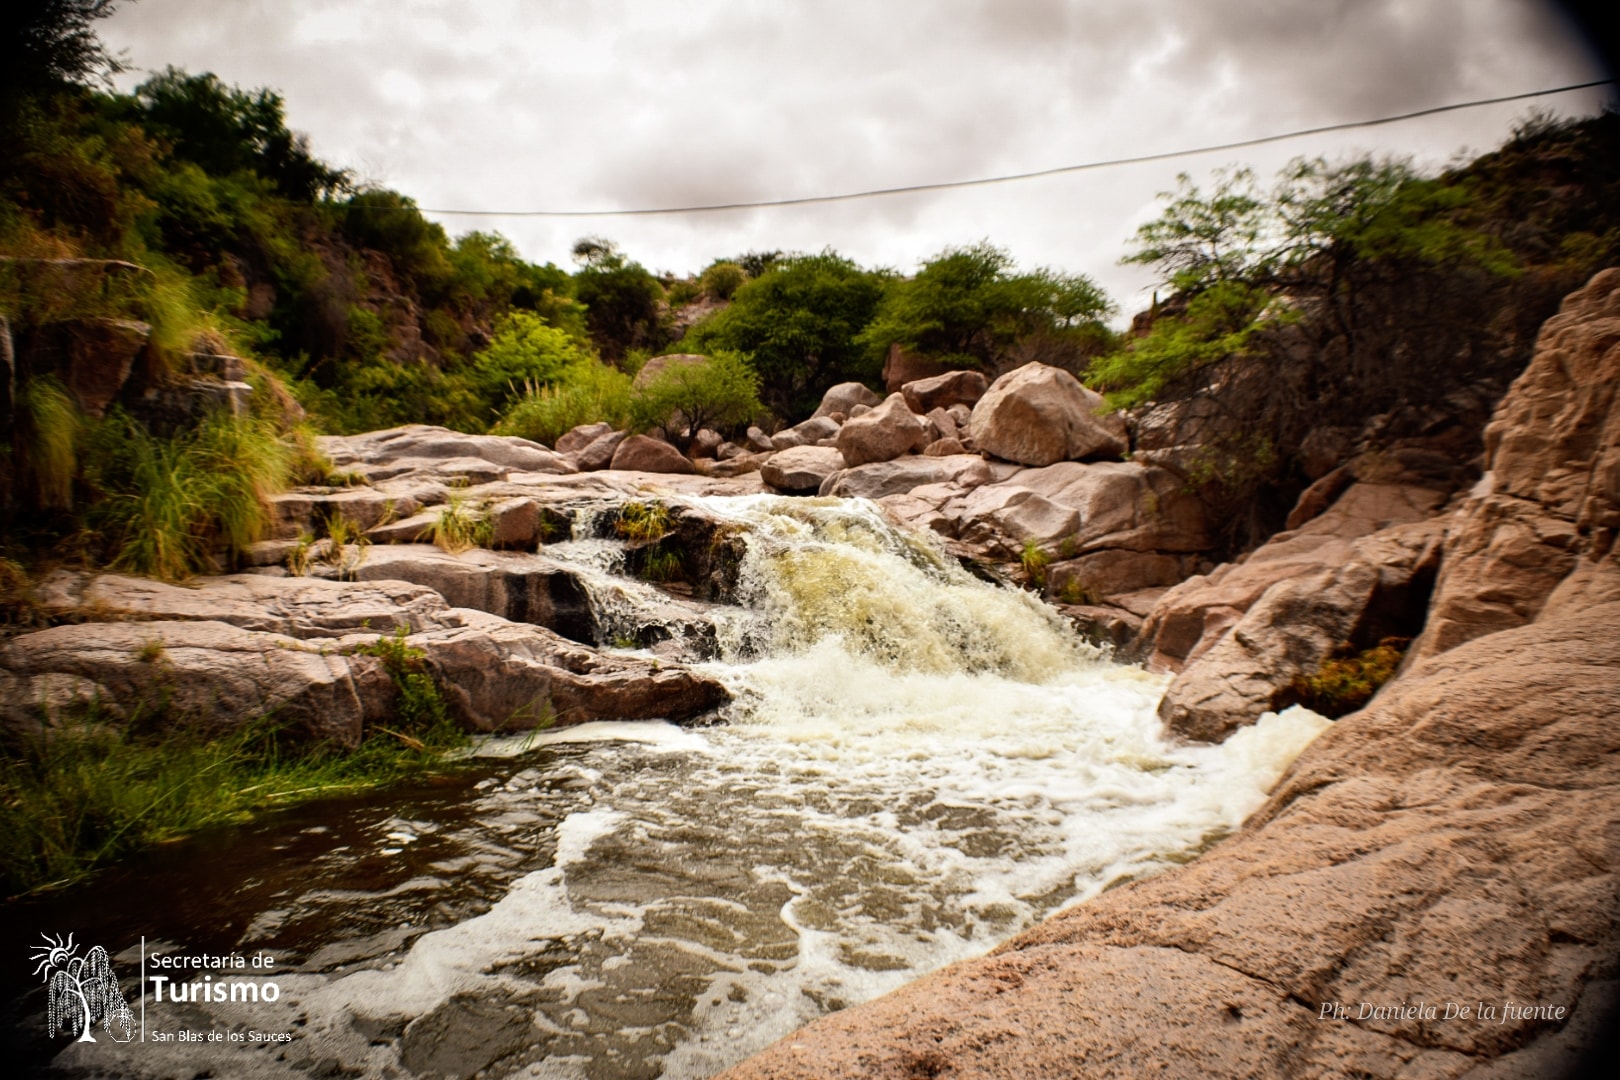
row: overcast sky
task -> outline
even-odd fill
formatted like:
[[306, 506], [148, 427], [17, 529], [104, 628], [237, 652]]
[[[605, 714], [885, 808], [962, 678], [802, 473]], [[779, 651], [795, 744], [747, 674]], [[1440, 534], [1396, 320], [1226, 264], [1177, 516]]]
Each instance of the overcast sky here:
[[[119, 80], [126, 89], [167, 64], [282, 93], [292, 129], [308, 133], [317, 156], [433, 208], [570, 210], [681, 205], [796, 197], [996, 175], [1219, 143], [1603, 78], [1603, 65], [1551, 4], [1527, 0], [1101, 0], [528, 0], [138, 0], [97, 26], [104, 42], [136, 68]], [[837, 250], [863, 263], [908, 271], [943, 248], [989, 238], [1027, 266], [1045, 265], [1092, 275], [1128, 310], [1139, 305], [1149, 271], [1117, 265], [1137, 225], [1157, 214], [1155, 198], [1183, 169], [1198, 177], [1237, 161], [1269, 174], [1295, 155], [1399, 154], [1429, 169], [1497, 145], [1535, 103], [1516, 103], [1244, 150], [977, 188], [817, 206], [630, 218], [437, 217], [453, 235], [476, 228], [503, 232], [527, 258], [572, 267], [568, 250], [581, 235], [606, 235], [649, 268], [684, 273], [745, 250]], [[1538, 103], [1562, 114], [1595, 112], [1613, 89], [1564, 94]]]

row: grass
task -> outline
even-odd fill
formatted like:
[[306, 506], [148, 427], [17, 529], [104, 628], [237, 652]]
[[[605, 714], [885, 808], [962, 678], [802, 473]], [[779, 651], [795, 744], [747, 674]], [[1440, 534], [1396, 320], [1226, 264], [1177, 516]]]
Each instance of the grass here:
[[670, 517], [668, 507], [658, 500], [646, 503], [626, 502], [615, 525], [616, 534], [634, 544], [654, 543], [667, 535], [670, 530]]
[[117, 727], [91, 719], [30, 738], [0, 758], [0, 881], [7, 895], [65, 885], [138, 850], [212, 826], [241, 823], [261, 812], [314, 798], [365, 790], [443, 765], [443, 752], [462, 742], [437, 725], [412, 733], [402, 719], [395, 722], [405, 731], [375, 728], [356, 750], [291, 744], [270, 720], [250, 724], [226, 736], [213, 738], [185, 727], [162, 734], [141, 734], [137, 725]]
[[653, 582], [667, 582], [677, 580], [683, 576], [683, 566], [680, 554], [676, 551], [666, 549], [660, 545], [656, 545], [647, 551], [640, 573], [643, 579]]
[[100, 496], [88, 515], [90, 526], [109, 540], [112, 568], [168, 580], [180, 580], [213, 566], [212, 552], [220, 548], [233, 558], [266, 533], [270, 520], [269, 499], [287, 485], [293, 452], [265, 422], [218, 413], [208, 419], [194, 432], [165, 439], [153, 435], [128, 418], [114, 416], [97, 429], [87, 480]]
[[1025, 541], [1020, 560], [1021, 564], [1030, 582], [1038, 588], [1045, 588], [1047, 566], [1052, 562], [1051, 555], [1041, 547], [1033, 537]]
[[77, 467], [78, 444], [83, 420], [68, 393], [53, 376], [29, 378], [18, 387], [15, 405], [14, 449], [20, 478], [37, 506], [46, 509], [67, 509], [72, 505], [73, 482]]
[[453, 494], [432, 525], [432, 542], [450, 554], [458, 554], [471, 548], [488, 546], [493, 536], [494, 523], [485, 513], [467, 510], [464, 497]]

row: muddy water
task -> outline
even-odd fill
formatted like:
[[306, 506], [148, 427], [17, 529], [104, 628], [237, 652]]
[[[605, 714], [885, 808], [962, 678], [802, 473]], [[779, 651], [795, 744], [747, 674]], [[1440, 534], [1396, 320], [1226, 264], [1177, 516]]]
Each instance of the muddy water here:
[[[146, 954], [273, 956], [277, 1001], [144, 1004], [147, 1042], [72, 1044], [55, 1062], [71, 1072], [145, 1076], [475, 1075], [613, 1078], [708, 1076], [816, 1016], [870, 998], [949, 961], [982, 952], [1058, 907], [1189, 857], [1242, 820], [1323, 722], [1304, 712], [1269, 717], [1219, 747], [1174, 747], [1160, 740], [1154, 711], [1164, 680], [1106, 661], [1032, 598], [973, 580], [926, 541], [893, 532], [867, 504], [749, 498], [707, 502], [755, 536], [741, 572], [740, 605], [718, 615], [721, 658], [706, 664], [737, 696], [717, 725], [684, 730], [656, 723], [600, 725], [486, 744], [462, 774], [409, 791], [307, 807], [260, 825], [199, 838], [18, 915], [27, 928], [105, 944], [133, 992], [144, 936]], [[35, 999], [23, 1002], [23, 1044], [47, 1046], [37, 1019]], [[577, 557], [610, 574], [613, 552], [580, 543]], [[154, 1033], [203, 1032], [202, 1044], [155, 1041]], [[620, 587], [611, 602], [634, 602], [635, 588]]]

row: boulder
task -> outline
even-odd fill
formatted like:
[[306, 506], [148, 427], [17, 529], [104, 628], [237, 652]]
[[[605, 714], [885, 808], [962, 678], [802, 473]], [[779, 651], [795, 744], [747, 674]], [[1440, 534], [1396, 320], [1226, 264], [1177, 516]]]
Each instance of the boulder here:
[[462, 624], [411, 637], [410, 643], [425, 653], [424, 659], [461, 724], [476, 731], [522, 730], [542, 726], [565, 726], [596, 720], [662, 719], [679, 722], [691, 719], [728, 701], [730, 696], [716, 680], [661, 661], [606, 654], [571, 642], [543, 628], [514, 623], [477, 611], [459, 611]]
[[817, 494], [854, 498], [881, 499], [925, 486], [944, 483], [961, 493], [993, 480], [993, 473], [984, 461], [976, 455], [959, 455], [952, 457], [908, 457], [845, 469], [828, 476]]
[[710, 429], [705, 428], [699, 430], [693, 437], [690, 449], [691, 456], [695, 458], [717, 458], [720, 448], [725, 444], [725, 440], [716, 432]]
[[836, 448], [813, 446], [798, 446], [772, 455], [759, 466], [761, 475], [765, 483], [778, 490], [793, 494], [815, 494], [827, 477], [845, 467], [844, 457]]
[[954, 440], [959, 439], [961, 433], [953, 416], [943, 408], [936, 407], [926, 413], [925, 418], [930, 427], [931, 436], [935, 440], [949, 439]]
[[826, 417], [837, 412], [847, 417], [855, 405], [874, 407], [882, 402], [883, 397], [860, 382], [845, 382], [833, 386], [826, 391], [820, 405], [814, 413], [812, 418]]
[[973, 407], [968, 432], [978, 450], [1012, 462], [1033, 466], [1046, 466], [1057, 462], [1094, 457], [1117, 458], [1128, 449], [1125, 423], [1118, 415], [1107, 414], [1104, 400], [1064, 370], [1033, 362], [999, 377]]
[[[1413, 667], [1361, 712], [1338, 721], [1305, 750], [1262, 808], [1233, 836], [1192, 862], [1074, 905], [985, 955], [949, 966], [872, 1002], [825, 1016], [723, 1074], [723, 1080], [776, 1080], [935, 1075], [998, 1077], [1285, 1076], [1564, 1076], [1556, 1055], [1572, 1031], [1599, 1048], [1613, 993], [1613, 957], [1620, 952], [1620, 760], [1610, 719], [1620, 711], [1620, 605], [1610, 605], [1481, 638]], [[1353, 1023], [1322, 1018], [1323, 1004], [1436, 1005], [1491, 1002], [1495, 1014], [1445, 1018], [1418, 1009]], [[1558, 1022], [1502, 1011], [1508, 1000], [1567, 1009]]]
[[927, 414], [937, 408], [945, 409], [958, 404], [971, 408], [983, 397], [988, 388], [988, 381], [982, 373], [969, 370], [954, 370], [937, 376], [911, 381], [901, 386], [901, 392], [912, 411], [919, 414]]
[[589, 424], [579, 425], [571, 429], [556, 440], [555, 451], [562, 454], [573, 454], [589, 445], [597, 439], [613, 431], [613, 426], [605, 421]]
[[[1049, 595], [1074, 602], [1091, 602], [1120, 594], [1135, 594], [1150, 589], [1178, 584], [1190, 575], [1197, 562], [1196, 555], [1105, 549], [1077, 558], [1054, 562], [1046, 569]], [[1137, 618], [1135, 630], [1140, 628], [1141, 619]]]
[[0, 668], [15, 677], [71, 676], [94, 683], [127, 714], [137, 709], [232, 728], [271, 714], [303, 737], [351, 747], [359, 743], [364, 722], [390, 694], [388, 676], [376, 659], [341, 655], [326, 644], [306, 642], [281, 634], [243, 629], [219, 620], [89, 623], [61, 626], [13, 638], [0, 649]]
[[1216, 643], [1270, 587], [1288, 578], [1329, 571], [1350, 559], [1355, 540], [1392, 526], [1422, 521], [1436, 515], [1444, 501], [1444, 493], [1427, 488], [1357, 483], [1348, 488], [1329, 509], [1297, 530], [1278, 533], [1240, 562], [1226, 563], [1209, 574], [1191, 577], [1167, 592], [1147, 619], [1130, 655], [1155, 671], [1178, 671]]
[[671, 444], [645, 435], [633, 435], [623, 440], [615, 450], [609, 467], [614, 470], [680, 474], [690, 474], [696, 471], [690, 460]]
[[837, 447], [850, 467], [886, 461], [923, 449], [929, 442], [926, 425], [907, 406], [901, 394], [891, 394], [883, 403], [870, 411], [847, 421], [836, 433]]
[[923, 450], [924, 456], [933, 457], [940, 457], [962, 455], [967, 453], [966, 449], [956, 437], [945, 437], [930, 443]]
[[1080, 524], [1073, 541], [1076, 554], [1109, 549], [1187, 553], [1205, 551], [1211, 543], [1201, 504], [1174, 473], [1134, 462], [1059, 463], [1043, 468], [1024, 470], [997, 486], [1026, 489], [1079, 512]]
[[626, 432], [616, 431], [609, 429], [570, 455], [579, 471], [599, 471], [609, 468], [618, 449], [628, 436]]
[[1422, 627], [1446, 529], [1439, 518], [1390, 528], [1353, 542], [1347, 556], [1332, 566], [1311, 573], [1291, 576], [1270, 587], [1214, 645], [1184, 668], [1162, 697], [1158, 712], [1170, 731], [1181, 737], [1214, 742], [1291, 701], [1293, 679], [1311, 675], [1343, 645], [1360, 652], [1391, 636], [1410, 638]]
[[840, 429], [839, 423], [827, 416], [818, 416], [777, 433], [770, 440], [772, 448], [779, 451], [807, 445], [815, 445], [821, 440], [836, 437]]
[[757, 426], [751, 426], [746, 430], [745, 445], [748, 451], [768, 453], [775, 450], [770, 436]]

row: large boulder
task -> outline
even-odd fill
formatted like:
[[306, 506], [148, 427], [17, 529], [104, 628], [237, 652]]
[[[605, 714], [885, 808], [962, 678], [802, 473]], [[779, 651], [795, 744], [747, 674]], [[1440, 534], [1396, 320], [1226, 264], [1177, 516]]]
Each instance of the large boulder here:
[[927, 414], [936, 408], [945, 409], [960, 404], [971, 408], [986, 394], [989, 383], [982, 373], [969, 370], [955, 370], [941, 375], [909, 382], [902, 386], [901, 392], [912, 411], [921, 414]]
[[614, 451], [610, 466], [612, 470], [676, 474], [691, 474], [697, 472], [692, 462], [676, 448], [667, 442], [644, 435], [633, 435], [623, 440]]
[[1064, 370], [1033, 362], [999, 377], [973, 408], [968, 431], [977, 450], [1000, 458], [1029, 466], [1046, 466], [1057, 462], [1090, 458], [1117, 458], [1129, 448], [1123, 418], [1107, 412], [1104, 400]]
[[627, 439], [628, 433], [609, 429], [569, 455], [581, 472], [605, 470], [611, 467], [614, 457], [622, 443]]
[[820, 405], [811, 418], [827, 417], [834, 413], [839, 413], [849, 417], [854, 406], [861, 405], [871, 408], [881, 404], [883, 397], [860, 382], [845, 382], [833, 386], [826, 391]]
[[459, 722], [472, 730], [497, 731], [571, 725], [596, 720], [662, 719], [681, 722], [713, 709], [730, 699], [719, 682], [678, 665], [634, 657], [611, 655], [573, 643], [543, 628], [515, 623], [476, 611], [457, 611], [461, 624], [412, 637], [409, 643], [420, 650]]
[[558, 438], [555, 444], [556, 453], [573, 454], [583, 449], [599, 438], [614, 431], [613, 425], [605, 421], [575, 426]]
[[849, 467], [892, 460], [906, 454], [922, 450], [930, 442], [927, 425], [911, 411], [901, 394], [891, 394], [884, 402], [870, 411], [850, 419], [837, 431], [836, 444]]
[[827, 477], [845, 467], [843, 456], [836, 448], [810, 445], [794, 447], [770, 456], [758, 468], [765, 483], [778, 490], [794, 494], [815, 494]]
[[1565, 606], [1584, 596], [1588, 602], [1620, 589], [1620, 554], [1614, 542], [1620, 527], [1620, 269], [1608, 269], [1566, 299], [1558, 314], [1543, 326], [1532, 360], [1504, 397], [1486, 431], [1486, 475], [1457, 514], [1446, 549], [1430, 622], [1414, 651], [1432, 656], [1478, 636], [1534, 621], [1552, 597]]
[[1445, 522], [1438, 518], [1390, 528], [1353, 542], [1347, 555], [1331, 566], [1306, 574], [1291, 576], [1271, 586], [1215, 644], [1183, 670], [1163, 696], [1158, 710], [1168, 729], [1180, 737], [1214, 742], [1290, 701], [1294, 679], [1312, 675], [1340, 649], [1366, 650], [1387, 637], [1412, 638], [1422, 625], [1440, 555]]
[[1330, 508], [1297, 530], [1279, 533], [1240, 562], [1225, 563], [1207, 575], [1194, 576], [1166, 592], [1147, 619], [1130, 654], [1155, 671], [1179, 671], [1216, 644], [1270, 588], [1283, 580], [1331, 571], [1352, 557], [1355, 542], [1380, 530], [1433, 517], [1444, 503], [1444, 493], [1435, 489], [1357, 482], [1344, 491]]
[[[1364, 711], [1339, 721], [1307, 748], [1261, 810], [1238, 833], [1188, 865], [1121, 886], [1068, 909], [984, 956], [955, 964], [874, 1001], [824, 1017], [721, 1075], [724, 1080], [898, 1077], [1368, 1076], [1563, 1076], [1556, 1054], [1572, 1035], [1600, 1047], [1620, 945], [1620, 761], [1612, 718], [1620, 713], [1620, 603], [1482, 638], [1414, 667]], [[1361, 1018], [1360, 1003], [1434, 1006]], [[1503, 1008], [1508, 1003], [1564, 1009], [1557, 1021]], [[1470, 1006], [1469, 1015], [1444, 1017], [1447, 1002]]]

